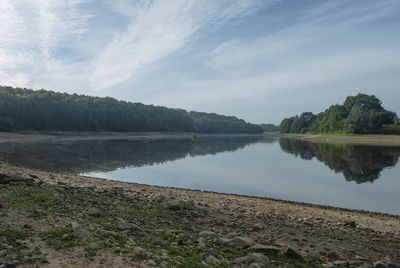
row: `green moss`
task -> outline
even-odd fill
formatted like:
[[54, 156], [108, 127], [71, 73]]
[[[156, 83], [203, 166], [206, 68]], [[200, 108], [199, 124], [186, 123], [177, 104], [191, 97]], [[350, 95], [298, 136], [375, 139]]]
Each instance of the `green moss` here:
[[42, 232], [40, 236], [44, 239], [45, 239], [47, 243], [55, 249], [58, 250], [65, 248], [76, 246], [82, 244], [72, 230], [68, 228], [54, 228], [53, 230]]
[[0, 229], [0, 238], [5, 239], [6, 243], [15, 247], [19, 247], [20, 246], [17, 242], [17, 240], [23, 240], [29, 237], [30, 235], [30, 233], [26, 231], [8, 230], [9, 229], [3, 230]]
[[88, 257], [92, 257], [96, 256], [97, 252], [101, 250], [103, 250], [107, 248], [106, 244], [101, 242], [94, 245], [85, 246], [84, 249], [85, 250]]

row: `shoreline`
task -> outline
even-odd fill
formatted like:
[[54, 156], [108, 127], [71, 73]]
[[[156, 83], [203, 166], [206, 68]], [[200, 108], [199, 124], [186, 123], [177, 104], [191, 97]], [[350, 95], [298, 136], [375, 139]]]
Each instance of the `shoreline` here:
[[118, 132], [74, 131], [22, 131], [20, 132], [0, 132], [0, 142], [5, 142], [16, 141], [20, 142], [27, 141], [54, 140], [60, 141], [87, 140], [106, 140], [127, 139], [131, 140], [150, 139], [161, 139], [165, 138], [172, 139], [172, 138], [177, 139], [188, 138], [192, 139], [195, 135], [196, 137], [209, 136], [261, 136], [264, 134], [231, 133], [203, 133], [181, 132]]
[[396, 146], [400, 146], [400, 135], [372, 135], [368, 134], [362, 135], [337, 135], [305, 134], [292, 134], [286, 133], [282, 134], [278, 133], [270, 134], [267, 133], [263, 135], [278, 137], [298, 139], [304, 141], [320, 143], [331, 143], [352, 144], [375, 145]]
[[[247, 237], [252, 245], [275, 248], [271, 251], [283, 252], [284, 248], [292, 248], [305, 259], [312, 259], [316, 263], [307, 263], [306, 267], [311, 267], [334, 263], [353, 267], [364, 264], [371, 265], [377, 261], [388, 264], [400, 265], [400, 216], [336, 208], [288, 201], [228, 194], [147, 185], [34, 170], [0, 164], [0, 173], [13, 177], [33, 179], [36, 186], [21, 186], [25, 183], [14, 183], [10, 186], [0, 185], [2, 197], [1, 204], [3, 208], [15, 209], [16, 204], [7, 202], [3, 198], [9, 188], [15, 191], [40, 188], [68, 198], [68, 193], [80, 192], [83, 199], [88, 197], [91, 202], [95, 197], [95, 207], [104, 205], [101, 200], [111, 194], [114, 200], [124, 200], [129, 203], [138, 202], [146, 207], [157, 206], [160, 214], [167, 213], [172, 226], [166, 227], [160, 223], [149, 230], [147, 235], [153, 234], [157, 230], [164, 230], [160, 234], [172, 232], [177, 228], [181, 230], [176, 232], [195, 237], [196, 245], [205, 243], [209, 246], [220, 243], [230, 243], [238, 237]], [[169, 258], [157, 257], [138, 259], [132, 256], [138, 244], [144, 249], [147, 245], [132, 241], [132, 250], [123, 257], [114, 255], [105, 249], [96, 249], [96, 255], [89, 258], [84, 254], [89, 245], [55, 250], [47, 244], [32, 238], [46, 253], [45, 258], [50, 263], [44, 263], [42, 267], [52, 267], [56, 263], [64, 262], [73, 267], [85, 266], [96, 267], [103, 258], [106, 266], [112, 265], [118, 267], [142, 265], [162, 267], [161, 263], [174, 266], [183, 261], [176, 257], [171, 258], [172, 252], [168, 252]], [[22, 223], [32, 226], [32, 230], [38, 229], [68, 226], [77, 222], [83, 226], [89, 226], [86, 235], [95, 239], [90, 228], [108, 228], [108, 222], [120, 221], [129, 222], [122, 213], [116, 219], [107, 214], [105, 218], [107, 225], [101, 222], [87, 223], [85, 214], [91, 214], [83, 208], [75, 209], [70, 213], [79, 213], [72, 221], [68, 215], [50, 213], [39, 221], [39, 226], [29, 215], [36, 212], [23, 207], [22, 211], [17, 211], [20, 215], [15, 215], [10, 210], [7, 216], [2, 216], [3, 223], [17, 229], [23, 229]], [[216, 261], [234, 265], [236, 261], [221, 253], [213, 257], [203, 256], [203, 266], [213, 267], [209, 262]], [[237, 258], [243, 257], [240, 252], [252, 255], [248, 246], [237, 252]], [[145, 230], [147, 225], [137, 218], [132, 224], [140, 225], [141, 231]], [[5, 217], [16, 218], [19, 222], [4, 222]], [[271, 262], [277, 256], [287, 256], [286, 255], [267, 255]], [[160, 221], [157, 217], [146, 224], [150, 225]], [[137, 239], [135, 231], [126, 233]], [[81, 235], [78, 230], [72, 229], [77, 237]], [[207, 231], [211, 237], [201, 238]], [[79, 205], [67, 203], [66, 207]], [[164, 244], [160, 242], [161, 253]], [[284, 261], [293, 261], [285, 257]]]

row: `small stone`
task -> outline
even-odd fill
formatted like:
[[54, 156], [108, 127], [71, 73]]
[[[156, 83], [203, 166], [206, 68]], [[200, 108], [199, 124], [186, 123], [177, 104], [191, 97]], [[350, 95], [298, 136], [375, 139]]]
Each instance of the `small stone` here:
[[333, 264], [337, 267], [347, 267], [349, 266], [349, 262], [347, 261], [334, 261]]
[[112, 190], [113, 188], [113, 193], [116, 195], [123, 195], [124, 191], [125, 190], [121, 187], [113, 187]]
[[4, 257], [7, 256], [7, 250], [0, 250], [0, 257]]
[[156, 200], [159, 204], [160, 203], [164, 202], [167, 198], [165, 195], [161, 194], [157, 196]]
[[64, 239], [68, 238], [69, 234], [63, 234], [62, 238]]
[[252, 263], [247, 267], [250, 268], [264, 268], [265, 266], [265, 265], [258, 263]]
[[182, 207], [180, 202], [178, 201], [173, 200], [173, 201], [168, 202], [167, 207], [169, 209], [174, 211], [178, 211], [183, 209], [183, 207]]
[[94, 207], [92, 207], [90, 208], [85, 212], [90, 216], [97, 217], [99, 217], [101, 216], [101, 214], [100, 210]]
[[374, 268], [386, 268], [387, 266], [381, 261], [377, 261], [373, 263]]
[[229, 244], [231, 240], [232, 239], [221, 237], [218, 239], [219, 242], [225, 244]]
[[343, 260], [343, 258], [339, 253], [335, 251], [331, 251], [327, 256], [329, 259], [329, 260], [333, 261], [331, 260]]
[[78, 229], [80, 226], [77, 222], [73, 221], [69, 223], [64, 226], [64, 228], [66, 228], [74, 230]]
[[357, 225], [355, 221], [350, 221], [349, 224], [350, 227], [355, 228], [357, 227]]
[[212, 255], [209, 255], [206, 260], [208, 263], [217, 264], [217, 265], [221, 263], [220, 262], [217, 258]]
[[116, 229], [123, 230], [130, 230], [132, 228], [132, 224], [124, 221], [119, 221], [121, 222], [118, 222], [116, 226], [118, 228]]
[[364, 263], [364, 264], [357, 266], [357, 268], [370, 268], [371, 267], [368, 263]]
[[157, 265], [155, 261], [153, 260], [149, 260], [145, 262], [145, 264], [151, 267], [156, 267]]
[[168, 209], [176, 211], [183, 210], [193, 210], [195, 207], [194, 203], [192, 200], [188, 201], [178, 201], [175, 200], [168, 202], [168, 206], [167, 204]]
[[133, 251], [133, 252], [135, 256], [135, 257], [142, 258], [146, 258], [147, 256], [147, 251], [144, 249], [140, 247], [135, 247]]
[[252, 253], [246, 256], [234, 259], [234, 262], [237, 263], [246, 264], [248, 265], [252, 263], [269, 264], [270, 261], [269, 260], [265, 255], [258, 253]]
[[258, 232], [264, 229], [264, 226], [262, 224], [258, 223], [254, 225], [253, 228], [254, 231]]

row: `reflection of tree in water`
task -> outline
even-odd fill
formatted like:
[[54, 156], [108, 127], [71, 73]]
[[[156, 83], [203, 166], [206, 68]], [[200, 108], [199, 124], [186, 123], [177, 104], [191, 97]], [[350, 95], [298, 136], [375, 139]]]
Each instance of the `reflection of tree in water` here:
[[341, 172], [347, 181], [355, 180], [357, 183], [372, 182], [378, 178], [379, 178], [381, 172], [384, 168], [394, 166], [397, 164], [400, 153], [400, 147], [373, 146], [342, 144], [312, 143], [294, 139], [282, 138], [280, 140], [280, 145], [283, 151], [299, 156], [303, 159], [309, 160], [315, 157], [320, 161], [336, 172]]
[[112, 171], [118, 168], [129, 167], [137, 167], [162, 163], [179, 159], [184, 158], [189, 155], [193, 156], [220, 153], [218, 152], [234, 151], [244, 147], [249, 144], [263, 140], [261, 136], [202, 136], [195, 139], [187, 138], [158, 139], [136, 140], [96, 140], [62, 141], [20, 142], [0, 143], [0, 161], [13, 165], [22, 166], [29, 168], [49, 171], [75, 173], [76, 174], [88, 172]]

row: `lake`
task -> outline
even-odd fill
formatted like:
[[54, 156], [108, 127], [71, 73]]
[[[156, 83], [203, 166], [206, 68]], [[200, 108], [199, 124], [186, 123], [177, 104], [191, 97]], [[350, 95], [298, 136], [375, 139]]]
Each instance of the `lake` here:
[[359, 209], [400, 215], [400, 170], [399, 163], [400, 147], [312, 143], [293, 139], [263, 136], [229, 135], [204, 135], [194, 139], [190, 137], [174, 137], [104, 140], [61, 140], [17, 141], [0, 143], [0, 161], [13, 165], [42, 170], [69, 173], [153, 185], [166, 186], [281, 199], [355, 209]]

